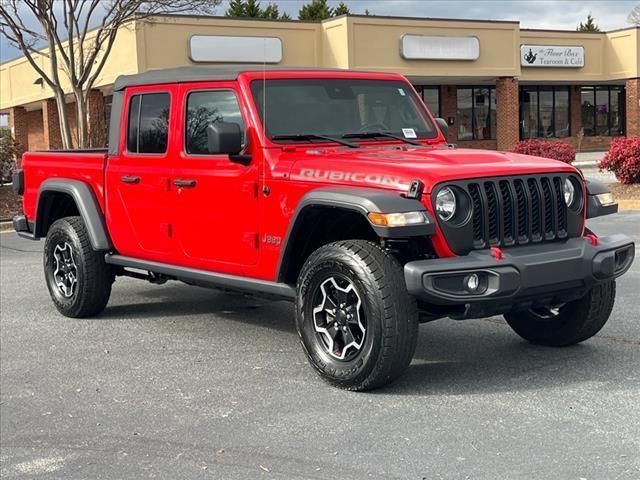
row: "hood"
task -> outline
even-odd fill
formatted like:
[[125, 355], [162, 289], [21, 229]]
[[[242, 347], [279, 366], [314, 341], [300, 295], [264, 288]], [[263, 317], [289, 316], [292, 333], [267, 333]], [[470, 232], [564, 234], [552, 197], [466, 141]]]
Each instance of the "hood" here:
[[559, 161], [507, 152], [439, 147], [400, 148], [395, 145], [391, 146], [364, 147], [358, 149], [340, 148], [317, 148], [306, 150], [298, 149], [294, 152], [283, 153], [283, 155], [293, 155], [289, 162], [283, 162], [291, 166], [289, 173], [291, 180], [329, 184], [383, 187], [393, 189], [406, 190], [413, 179], [418, 179], [425, 183], [425, 193], [429, 193], [434, 185], [444, 181], [474, 178], [521, 175], [552, 172], [578, 172], [574, 167]]

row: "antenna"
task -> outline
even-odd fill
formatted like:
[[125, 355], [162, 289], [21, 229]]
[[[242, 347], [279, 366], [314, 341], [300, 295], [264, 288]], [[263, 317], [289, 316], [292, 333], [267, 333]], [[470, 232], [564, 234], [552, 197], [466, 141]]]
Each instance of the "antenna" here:
[[[262, 108], [263, 116], [262, 121], [263, 135], [263, 139], [266, 143], [266, 123], [267, 119], [266, 102], [266, 38], [263, 38], [263, 89]], [[262, 163], [262, 179], [263, 185], [262, 190], [263, 194], [268, 195], [270, 190], [266, 184], [267, 155], [263, 154]]]

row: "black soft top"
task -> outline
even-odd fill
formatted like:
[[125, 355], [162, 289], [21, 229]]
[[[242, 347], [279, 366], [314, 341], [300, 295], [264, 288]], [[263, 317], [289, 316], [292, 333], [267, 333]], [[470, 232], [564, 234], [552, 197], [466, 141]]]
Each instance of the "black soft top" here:
[[308, 71], [347, 72], [349, 70], [341, 69], [302, 67], [286, 67], [270, 65], [265, 66], [261, 64], [251, 65], [242, 65], [189, 66], [166, 69], [151, 70], [141, 73], [130, 75], [122, 75], [117, 78], [114, 84], [114, 91], [123, 91], [126, 87], [170, 83], [179, 83], [203, 81], [229, 81], [236, 80], [239, 75], [244, 72], [279, 71]]

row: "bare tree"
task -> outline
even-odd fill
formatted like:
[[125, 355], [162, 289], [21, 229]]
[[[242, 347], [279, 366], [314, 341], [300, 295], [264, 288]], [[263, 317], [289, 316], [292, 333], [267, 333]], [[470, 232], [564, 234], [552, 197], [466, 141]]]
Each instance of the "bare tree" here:
[[[75, 98], [78, 146], [82, 148], [89, 145], [87, 109], [87, 99], [107, 60], [114, 44], [118, 30], [128, 25], [134, 19], [141, 20], [157, 14], [211, 13], [222, 0], [0, 0], [0, 31], [10, 43], [20, 49], [32, 67], [52, 90], [57, 104], [63, 148], [72, 148], [71, 132], [65, 106], [64, 76], [69, 81], [71, 92]], [[39, 66], [38, 55], [48, 59], [48, 68]]]
[[639, 26], [640, 26], [640, 4], [639, 4], [629, 13], [628, 18], [628, 22], [634, 25]]

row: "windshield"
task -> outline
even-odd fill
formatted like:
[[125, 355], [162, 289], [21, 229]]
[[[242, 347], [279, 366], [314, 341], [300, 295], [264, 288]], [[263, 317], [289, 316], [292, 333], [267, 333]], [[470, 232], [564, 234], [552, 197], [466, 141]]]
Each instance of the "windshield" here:
[[[267, 135], [273, 140], [286, 142], [305, 141], [331, 141], [331, 139], [315, 137], [319, 135], [327, 137], [357, 139], [360, 133], [363, 139], [389, 139], [389, 136], [371, 134], [390, 134], [406, 139], [436, 138], [437, 131], [417, 96], [406, 83], [399, 81], [345, 79], [277, 79], [273, 80], [256, 80], [251, 83], [252, 93]], [[266, 85], [266, 101], [263, 96]]]

